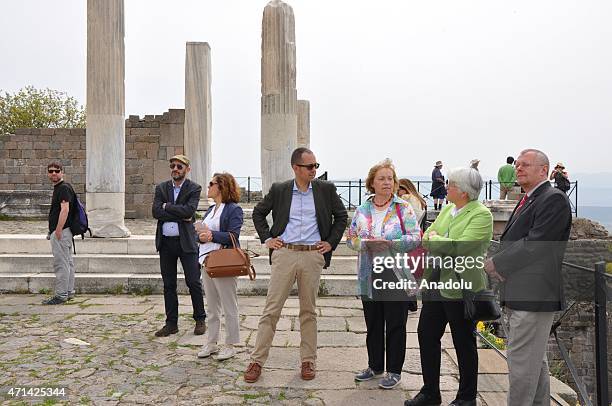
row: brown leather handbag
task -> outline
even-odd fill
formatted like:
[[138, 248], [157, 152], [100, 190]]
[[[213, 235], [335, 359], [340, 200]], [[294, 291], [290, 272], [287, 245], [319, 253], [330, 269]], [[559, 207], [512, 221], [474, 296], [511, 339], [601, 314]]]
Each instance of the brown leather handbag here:
[[233, 234], [229, 233], [232, 244], [232, 248], [221, 249], [210, 252], [207, 256], [204, 262], [204, 266], [208, 275], [212, 278], [242, 276], [248, 275], [251, 280], [254, 280], [256, 276], [255, 270], [250, 261], [249, 254], [237, 246], [235, 238]]

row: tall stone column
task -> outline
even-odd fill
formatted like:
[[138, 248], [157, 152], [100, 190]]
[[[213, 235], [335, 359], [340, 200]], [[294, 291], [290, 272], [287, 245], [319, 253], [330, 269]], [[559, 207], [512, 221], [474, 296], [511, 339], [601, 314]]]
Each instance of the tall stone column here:
[[261, 86], [262, 90], [261, 105], [261, 158], [262, 188], [265, 196], [273, 182], [291, 179], [294, 175], [290, 165], [290, 156], [297, 143], [297, 110], [296, 70], [295, 27], [293, 10], [290, 6], [279, 0], [271, 0], [264, 9], [262, 25], [262, 35]]
[[[211, 176], [211, 57], [209, 44], [204, 42], [187, 42], [186, 47], [185, 80], [185, 118], [184, 141], [185, 153], [191, 161], [191, 169], [190, 176], [192, 180], [205, 188]], [[206, 202], [206, 193], [202, 193], [202, 200]]]
[[310, 148], [310, 105], [308, 100], [297, 100], [297, 147], [303, 147]]
[[124, 31], [124, 0], [87, 0], [87, 104], [86, 159], [86, 206], [90, 227], [95, 237], [127, 237], [131, 234], [124, 224], [125, 204], [125, 112], [124, 72], [125, 66]]

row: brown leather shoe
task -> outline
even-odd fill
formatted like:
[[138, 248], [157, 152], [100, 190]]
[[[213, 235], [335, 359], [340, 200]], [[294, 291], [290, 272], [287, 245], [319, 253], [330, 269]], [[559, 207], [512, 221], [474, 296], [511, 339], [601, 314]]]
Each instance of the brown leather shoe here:
[[260, 364], [253, 362], [248, 365], [248, 366], [244, 374], [244, 378], [245, 382], [249, 383], [253, 383], [257, 381], [260, 377], [262, 368]]
[[201, 335], [205, 334], [206, 330], [206, 327], [205, 320], [198, 320], [200, 321], [196, 321], [196, 325], [194, 329], [194, 335]]
[[314, 363], [310, 361], [303, 361], [301, 367], [301, 376], [303, 380], [310, 380], [314, 379], [316, 374], [315, 370]]
[[158, 337], [166, 337], [172, 334], [174, 334], [178, 333], [178, 330], [177, 326], [174, 326], [164, 325], [161, 329], [155, 332], [155, 336]]

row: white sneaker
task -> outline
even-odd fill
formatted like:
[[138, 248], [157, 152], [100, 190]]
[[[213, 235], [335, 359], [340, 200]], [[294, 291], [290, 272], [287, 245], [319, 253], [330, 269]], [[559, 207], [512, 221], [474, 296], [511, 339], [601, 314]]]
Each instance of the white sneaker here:
[[233, 346], [225, 346], [214, 358], [215, 360], [220, 361], [226, 360], [235, 356], [236, 352]]
[[219, 351], [218, 346], [215, 344], [207, 344], [202, 347], [202, 349], [197, 353], [198, 358], [205, 358], [210, 356], [211, 354], [216, 353]]

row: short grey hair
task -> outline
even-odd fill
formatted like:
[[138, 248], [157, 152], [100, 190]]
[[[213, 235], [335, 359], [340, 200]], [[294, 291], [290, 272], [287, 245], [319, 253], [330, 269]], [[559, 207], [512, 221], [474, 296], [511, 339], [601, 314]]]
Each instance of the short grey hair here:
[[520, 156], [521, 155], [528, 153], [534, 153], [536, 156], [536, 162], [541, 165], [547, 166], [547, 168], [551, 168], [550, 167], [549, 159], [545, 153], [539, 150], [529, 148], [531, 149], [526, 149], [520, 152]]
[[484, 185], [484, 182], [478, 170], [471, 168], [457, 168], [450, 171], [448, 177], [449, 184], [451, 182], [459, 189], [463, 192], [467, 193], [470, 201], [477, 200]]

